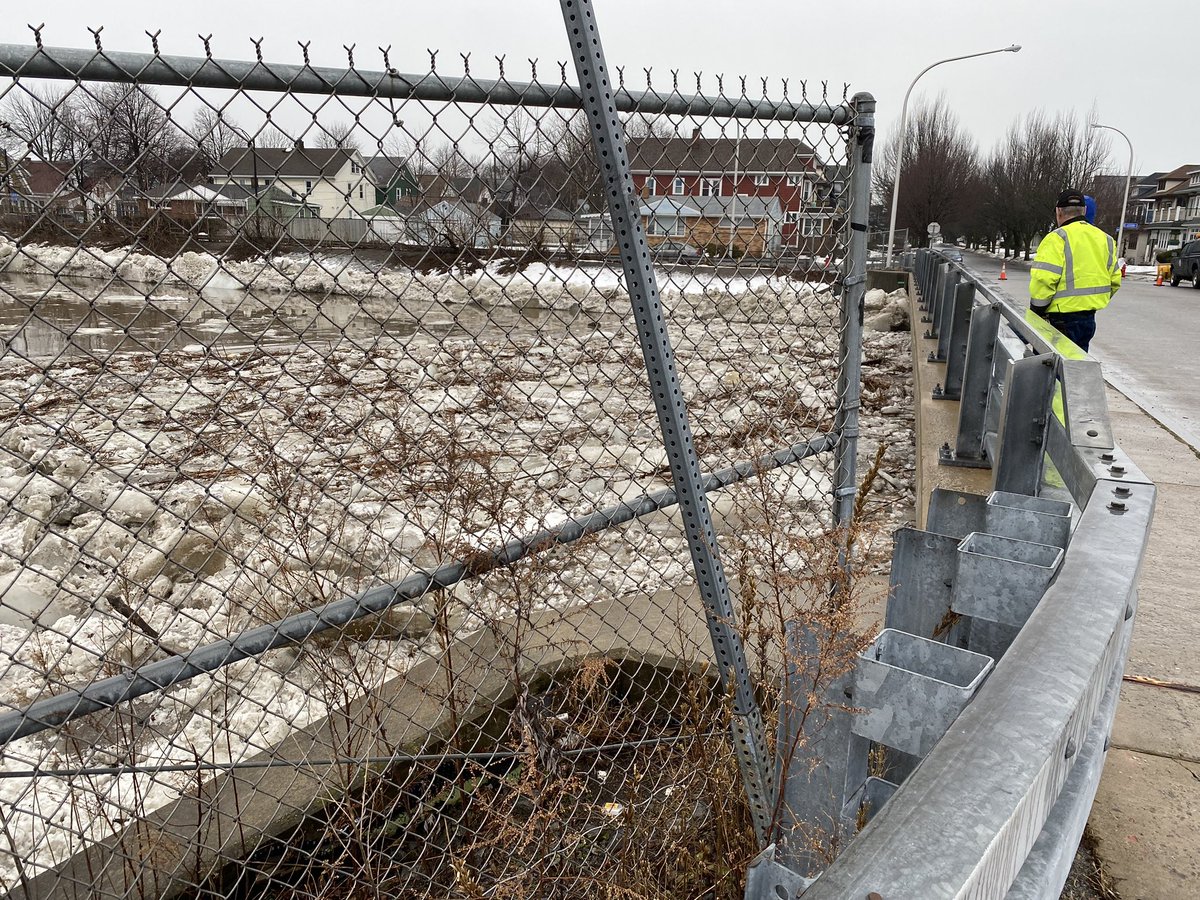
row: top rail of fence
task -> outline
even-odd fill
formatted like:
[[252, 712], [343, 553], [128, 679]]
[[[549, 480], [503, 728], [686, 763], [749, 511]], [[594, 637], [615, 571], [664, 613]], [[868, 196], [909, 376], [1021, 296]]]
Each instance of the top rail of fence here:
[[[258, 91], [460, 102], [531, 107], [579, 109], [583, 103], [579, 87], [567, 83], [564, 68], [558, 83], [516, 82], [503, 78], [495, 80], [471, 76], [445, 77], [435, 72], [423, 75], [404, 74], [391, 67], [381, 70], [297, 65], [200, 57], [4, 44], [0, 44], [0, 75], [23, 78], [93, 80], [200, 88], [235, 88]], [[776, 100], [747, 97], [743, 84], [741, 97], [712, 96], [680, 92], [677, 76], [670, 91], [632, 91], [619, 84], [613, 95], [617, 111], [651, 114], [724, 117], [846, 125], [854, 121], [854, 108], [847, 98], [816, 103], [786, 99]]]

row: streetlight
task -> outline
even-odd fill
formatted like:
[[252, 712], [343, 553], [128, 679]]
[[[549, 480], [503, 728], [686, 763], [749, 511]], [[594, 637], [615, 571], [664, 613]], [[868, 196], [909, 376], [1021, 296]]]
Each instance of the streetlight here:
[[885, 265], [891, 267], [893, 253], [892, 249], [895, 233], [898, 198], [903, 151], [906, 137], [907, 107], [911, 91], [922, 76], [933, 68], [947, 63], [1004, 52], [1019, 52], [1022, 45], [1014, 44], [1008, 47], [940, 60], [928, 66], [917, 75], [909, 86], [903, 101], [899, 140], [897, 148], [889, 231]]
[[1118, 223], [1117, 244], [1117, 258], [1124, 258], [1123, 246], [1125, 227], [1125, 221], [1133, 171], [1134, 155], [1132, 144], [1128, 136], [1115, 127], [1096, 123], [1091, 123], [1090, 127], [1094, 129], [1105, 129], [1114, 131], [1125, 139], [1129, 147], [1129, 162], [1124, 197], [1120, 219]]

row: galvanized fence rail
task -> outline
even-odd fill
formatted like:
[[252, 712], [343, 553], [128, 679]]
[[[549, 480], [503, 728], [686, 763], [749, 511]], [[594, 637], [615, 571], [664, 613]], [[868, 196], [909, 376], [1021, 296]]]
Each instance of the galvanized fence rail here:
[[[873, 112], [870, 95], [726, 87], [632, 91], [605, 63], [591, 2], [561, 2], [577, 85], [562, 65], [549, 81], [471, 74], [399, 74], [383, 50], [381, 69], [323, 67], [269, 63], [259, 41], [253, 62], [198, 56], [110, 51], [95, 31], [93, 51], [0, 44], [0, 295], [4, 298], [0, 391], [0, 883], [10, 896], [345, 896], [364, 883], [390, 896], [552, 896], [608, 889], [656, 895], [742, 894], [745, 866], [771, 836], [800, 826], [779, 785], [790, 759], [777, 724], [849, 669], [859, 646], [851, 560], [871, 562], [868, 537], [906, 515], [903, 489], [857, 495], [856, 457], [902, 468], [905, 458], [881, 412], [903, 375], [893, 336], [871, 337], [866, 362], [876, 387], [862, 408], [862, 324]], [[786, 640], [799, 629], [825, 636], [800, 652]]]
[[854, 707], [822, 725], [837, 737], [823, 747], [832, 767], [821, 783], [833, 786], [825, 808], [832, 815], [842, 808], [848, 842], [832, 863], [793, 852], [785, 840], [768, 848], [751, 869], [749, 897], [1022, 898], [1058, 898], [1074, 858], [1102, 771], [1137, 603], [1137, 580], [1149, 537], [1156, 488], [1113, 441], [1100, 365], [1036, 316], [1029, 316], [968, 268], [934, 251], [920, 250], [902, 260], [914, 273], [933, 347], [928, 359], [946, 364], [946, 377], [932, 397], [960, 401], [957, 440], [941, 449], [942, 464], [991, 468], [993, 492], [987, 496], [934, 489], [925, 530], [901, 529], [895, 535], [886, 629], [862, 655], [844, 689]]

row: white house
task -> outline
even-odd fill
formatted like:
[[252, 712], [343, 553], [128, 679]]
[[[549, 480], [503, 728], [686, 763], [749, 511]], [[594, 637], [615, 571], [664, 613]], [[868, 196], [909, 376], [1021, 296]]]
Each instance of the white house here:
[[240, 148], [226, 152], [208, 178], [216, 186], [235, 184], [253, 192], [272, 187], [302, 203], [305, 209], [316, 209], [319, 217], [324, 219], [357, 218], [377, 204], [375, 180], [358, 150], [306, 148], [300, 143], [287, 149], [258, 149]]

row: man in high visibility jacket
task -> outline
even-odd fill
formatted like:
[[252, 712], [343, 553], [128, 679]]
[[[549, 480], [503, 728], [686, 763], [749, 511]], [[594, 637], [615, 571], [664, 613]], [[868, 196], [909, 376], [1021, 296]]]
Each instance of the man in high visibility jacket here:
[[1040, 243], [1031, 269], [1030, 308], [1086, 352], [1096, 329], [1095, 312], [1106, 307], [1120, 286], [1121, 278], [1114, 239], [1086, 221], [1086, 200], [1080, 191], [1066, 190], [1059, 195], [1056, 205], [1057, 228], [1046, 235]]

